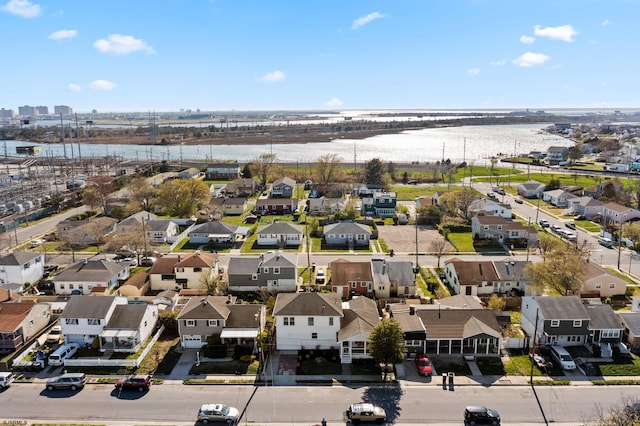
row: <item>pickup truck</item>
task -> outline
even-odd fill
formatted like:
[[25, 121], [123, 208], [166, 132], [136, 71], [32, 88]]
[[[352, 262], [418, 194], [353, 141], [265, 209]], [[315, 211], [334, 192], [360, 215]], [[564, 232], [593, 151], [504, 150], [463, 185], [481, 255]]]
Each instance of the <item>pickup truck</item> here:
[[142, 374], [137, 375], [131, 375], [125, 378], [119, 379], [115, 384], [115, 388], [119, 390], [133, 389], [141, 392], [147, 390], [151, 387], [152, 383], [152, 375]]

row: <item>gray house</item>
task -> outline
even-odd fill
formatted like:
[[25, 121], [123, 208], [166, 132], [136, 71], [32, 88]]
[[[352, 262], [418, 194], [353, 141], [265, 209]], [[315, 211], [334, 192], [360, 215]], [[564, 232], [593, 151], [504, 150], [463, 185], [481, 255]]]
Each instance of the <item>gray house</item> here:
[[293, 179], [288, 177], [284, 177], [273, 182], [270, 196], [276, 198], [291, 198], [297, 182]]
[[235, 241], [236, 235], [237, 225], [231, 225], [218, 222], [206, 222], [194, 227], [188, 235], [190, 244], [207, 244], [210, 242], [217, 244], [231, 244]]
[[[536, 344], [570, 346], [581, 346], [588, 342], [590, 331], [589, 327], [591, 318], [588, 311], [577, 296], [560, 296], [556, 297], [546, 296], [527, 296], [522, 298], [521, 307], [521, 322], [522, 328], [530, 337], [534, 337]], [[536, 318], [538, 319], [537, 332], [536, 331]]]
[[297, 277], [298, 255], [286, 253], [266, 253], [259, 256], [251, 257], [246, 256], [238, 257], [231, 257], [229, 261], [228, 272], [228, 290], [231, 292], [258, 292], [264, 289], [277, 292], [294, 292], [297, 288]]
[[324, 226], [324, 239], [327, 245], [345, 245], [368, 246], [369, 244], [372, 233], [368, 226], [352, 222], [340, 222], [338, 223], [330, 224]]

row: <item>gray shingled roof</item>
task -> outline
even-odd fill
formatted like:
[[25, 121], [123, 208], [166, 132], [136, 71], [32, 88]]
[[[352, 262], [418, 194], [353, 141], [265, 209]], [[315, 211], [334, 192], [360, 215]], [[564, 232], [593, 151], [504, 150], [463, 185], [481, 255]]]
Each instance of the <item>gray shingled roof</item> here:
[[6, 255], [0, 258], [0, 265], [11, 266], [16, 266], [23, 265], [29, 262], [34, 259], [42, 256], [42, 253], [24, 252], [14, 252]]
[[341, 299], [336, 293], [312, 293], [282, 293], [278, 294], [272, 315], [289, 316], [296, 316], [300, 315], [313, 316], [343, 316], [343, 312]]
[[53, 277], [53, 282], [108, 282], [124, 270], [127, 266], [126, 264], [113, 262], [108, 260], [92, 260], [84, 261], [84, 260], [70, 266], [60, 273]]
[[94, 318], [101, 319], [105, 318], [108, 311], [115, 300], [115, 296], [101, 296], [75, 295], [74, 296], [70, 296], [64, 310], [60, 316], [60, 318]]
[[272, 267], [296, 267], [298, 263], [298, 255], [290, 253], [268, 253], [260, 256], [252, 257], [245, 256], [231, 257], [229, 261], [228, 274], [232, 275], [237, 274], [248, 274], [257, 273], [259, 266]]
[[290, 223], [286, 222], [276, 222], [266, 226], [258, 231], [258, 234], [303, 234], [303, 227], [299, 225], [294, 225]]
[[587, 305], [585, 306], [590, 316], [589, 328], [595, 330], [614, 329], [623, 330], [623, 327], [618, 320], [610, 305], [603, 304], [601, 305]]
[[237, 230], [238, 226], [236, 225], [230, 225], [224, 224], [220, 222], [206, 222], [193, 228], [189, 233], [189, 235], [197, 233], [216, 234], [233, 234]]
[[338, 223], [330, 224], [325, 226], [323, 231], [324, 235], [331, 234], [364, 234], [371, 235], [371, 232], [368, 226], [352, 222], [340, 222]]
[[640, 336], [640, 312], [622, 312], [617, 314], [626, 325], [626, 326], [634, 336]]
[[125, 329], [134, 330], [138, 329], [147, 309], [147, 304], [126, 304], [116, 306], [109, 320], [104, 329]]
[[536, 296], [534, 298], [538, 304], [541, 313], [545, 320], [557, 319], [576, 320], [580, 319], [585, 320], [589, 320], [590, 318], [589, 314], [577, 296], [559, 296], [555, 297], [551, 296]]

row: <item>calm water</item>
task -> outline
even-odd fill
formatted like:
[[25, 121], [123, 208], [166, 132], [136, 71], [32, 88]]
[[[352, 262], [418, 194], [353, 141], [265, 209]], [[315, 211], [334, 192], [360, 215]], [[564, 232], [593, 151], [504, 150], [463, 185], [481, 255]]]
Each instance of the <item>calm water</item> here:
[[[209, 161], [228, 160], [248, 161], [266, 153], [274, 153], [281, 162], [312, 162], [324, 154], [338, 154], [345, 163], [360, 163], [375, 158], [397, 162], [432, 162], [449, 159], [455, 162], [464, 161], [478, 165], [487, 163], [490, 156], [499, 154], [527, 153], [534, 150], [543, 151], [550, 146], [571, 146], [573, 141], [540, 131], [548, 125], [468, 126], [417, 130], [398, 134], [382, 135], [359, 140], [341, 139], [323, 143], [256, 145], [224, 145], [170, 146], [166, 147], [135, 145], [80, 144], [80, 153], [83, 158], [116, 155], [126, 159], [153, 160], [205, 159]], [[42, 144], [39, 156], [48, 157], [65, 155], [62, 143], [51, 144]], [[0, 146], [0, 155], [15, 155], [16, 146], [33, 145], [32, 143], [13, 141], [1, 141]], [[66, 144], [66, 158], [78, 158], [78, 143]]]

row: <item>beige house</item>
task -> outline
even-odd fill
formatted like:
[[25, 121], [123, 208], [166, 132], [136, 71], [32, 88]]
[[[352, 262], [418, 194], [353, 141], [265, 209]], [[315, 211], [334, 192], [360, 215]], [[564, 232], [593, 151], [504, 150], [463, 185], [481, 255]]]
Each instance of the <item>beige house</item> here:
[[94, 293], [94, 288], [103, 288], [102, 292], [110, 291], [115, 289], [120, 281], [126, 280], [129, 276], [129, 266], [125, 263], [118, 263], [108, 260], [85, 260], [75, 263], [53, 277], [53, 281], [57, 295], [88, 295]]
[[150, 284], [149, 279], [149, 274], [146, 272], [139, 272], [133, 275], [123, 284], [118, 288], [118, 292], [120, 296], [135, 297], [139, 297], [144, 295], [149, 289]]
[[218, 259], [218, 254], [194, 252], [196, 253], [165, 256], [156, 261], [149, 271], [150, 290], [154, 291], [188, 289], [196, 289], [203, 286], [203, 277], [213, 277], [219, 274]]
[[591, 262], [589, 263], [583, 263], [583, 270], [585, 277], [581, 291], [581, 294], [598, 293], [600, 297], [609, 297], [619, 295], [624, 295], [626, 291], [627, 285], [626, 281], [610, 273], [601, 266]]
[[79, 246], [96, 244], [101, 243], [103, 238], [108, 234], [114, 231], [117, 220], [109, 217], [99, 217], [97, 218], [84, 220], [80, 221], [66, 220], [58, 223], [57, 228], [58, 238], [62, 241], [70, 244]]

